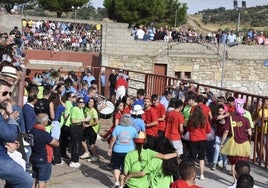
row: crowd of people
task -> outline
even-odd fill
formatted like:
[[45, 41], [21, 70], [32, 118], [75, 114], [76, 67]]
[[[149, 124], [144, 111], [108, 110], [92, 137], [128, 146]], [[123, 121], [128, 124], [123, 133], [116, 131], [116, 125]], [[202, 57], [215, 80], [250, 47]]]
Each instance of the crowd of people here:
[[3, 40], [10, 35], [14, 37], [18, 45], [19, 49], [41, 50], [62, 51], [77, 51], [92, 52], [96, 52], [100, 51], [101, 41], [101, 24], [94, 25], [86, 23], [79, 23], [59, 21], [43, 20], [22, 19], [22, 30], [19, 30], [17, 26], [9, 33], [1, 32], [1, 37]]
[[198, 43], [205, 44], [203, 43], [220, 44], [226, 42], [227, 44], [236, 42], [236, 44], [259, 45], [268, 45], [268, 39], [263, 32], [259, 32], [250, 28], [247, 32], [242, 31], [236, 32], [232, 31], [234, 30], [227, 31], [219, 29], [218, 31], [210, 33], [197, 33], [195, 29], [190, 29], [187, 25], [183, 25], [178, 27], [169, 28], [166, 24], [164, 27], [156, 28], [152, 26], [148, 27], [141, 25], [138, 27], [134, 27], [131, 32], [131, 34], [135, 40], [154, 41], [177, 42], [184, 43], [182, 42], [193, 43]]
[[[101, 100], [105, 88], [109, 86], [109, 98], [114, 106], [113, 111], [106, 115], [112, 115], [113, 125], [101, 138], [108, 141], [108, 149], [107, 154], [111, 157], [109, 166], [113, 169], [115, 182], [113, 187], [138, 187], [142, 185], [153, 188], [159, 185], [163, 187], [198, 187], [194, 181], [196, 177], [203, 181], [206, 177], [205, 160], [211, 165], [211, 170], [215, 171], [220, 161], [223, 169], [229, 161], [231, 168], [234, 181], [241, 188], [245, 179], [252, 182], [252, 178], [241, 173], [238, 177], [236, 167], [240, 161], [249, 161], [250, 153], [250, 138], [252, 134], [251, 128], [259, 124], [264, 115], [265, 123], [263, 127], [264, 131], [259, 131], [267, 135], [267, 101], [263, 101], [265, 105], [265, 112], [262, 112], [261, 103], [253, 123], [251, 115], [244, 107], [244, 100], [237, 98], [231, 93], [215, 98], [212, 92], [207, 88], [202, 92], [197, 91], [195, 87], [186, 83], [174, 81], [173, 85], [160, 96], [157, 94], [147, 95], [144, 89], [138, 89], [136, 99], [128, 96], [128, 77], [123, 70], [113, 70], [109, 76], [103, 70], [100, 78], [94, 78], [91, 68], [87, 68], [80, 79], [73, 70], [64, 76], [61, 69], [38, 73], [31, 78], [31, 71], [27, 68], [25, 82], [25, 102], [22, 108], [17, 105], [12, 94], [20, 77], [23, 60], [22, 44], [18, 35], [17, 27], [2, 45], [4, 50], [1, 50], [0, 95], [1, 112], [0, 117], [2, 133], [0, 137], [0, 145], [1, 165], [0, 178], [5, 179], [7, 187], [32, 187], [35, 178], [34, 187], [46, 187], [52, 172], [52, 165], [68, 164], [70, 168], [79, 168], [82, 164], [78, 161], [86, 159], [89, 163], [99, 161], [96, 146], [96, 140], [100, 130], [100, 119], [108, 105], [105, 99]], [[199, 172], [195, 173], [195, 163], [199, 163]], [[103, 93], [98, 94], [99, 86]], [[259, 160], [263, 160], [266, 156], [262, 156]], [[109, 83], [105, 83], [107, 76]]]

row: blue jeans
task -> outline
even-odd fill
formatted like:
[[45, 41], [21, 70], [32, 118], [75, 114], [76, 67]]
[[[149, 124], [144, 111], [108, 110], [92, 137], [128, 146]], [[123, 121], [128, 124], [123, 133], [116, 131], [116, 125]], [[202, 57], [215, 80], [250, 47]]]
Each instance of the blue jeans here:
[[213, 159], [213, 163], [216, 164], [218, 161], [220, 155], [220, 158], [223, 162], [223, 166], [226, 162], [227, 161], [227, 157], [224, 155], [220, 154], [220, 144], [222, 140], [222, 137], [216, 136], [215, 139], [215, 147]]
[[32, 188], [33, 182], [33, 178], [17, 163], [9, 157], [0, 155], [0, 178], [5, 180], [6, 182], [6, 187], [9, 188]]

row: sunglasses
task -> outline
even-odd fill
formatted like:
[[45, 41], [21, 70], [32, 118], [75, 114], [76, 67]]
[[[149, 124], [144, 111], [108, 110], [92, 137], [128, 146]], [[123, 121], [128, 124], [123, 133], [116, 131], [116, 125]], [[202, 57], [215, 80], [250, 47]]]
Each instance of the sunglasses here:
[[8, 95], [8, 93], [10, 97], [12, 94], [12, 92], [7, 91], [3, 91], [5, 92], [2, 92], [2, 96], [4, 97]]
[[71, 96], [71, 98], [76, 98], [76, 96]]
[[84, 101], [80, 101], [77, 103], [84, 103]]

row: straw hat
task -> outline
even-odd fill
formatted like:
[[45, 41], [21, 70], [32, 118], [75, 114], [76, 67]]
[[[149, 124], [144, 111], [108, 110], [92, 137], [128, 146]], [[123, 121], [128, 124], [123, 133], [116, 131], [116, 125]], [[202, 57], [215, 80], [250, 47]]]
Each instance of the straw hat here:
[[4, 66], [2, 69], [1, 73], [3, 76], [7, 76], [11, 77], [15, 79], [17, 79], [17, 72], [15, 68], [10, 66]]

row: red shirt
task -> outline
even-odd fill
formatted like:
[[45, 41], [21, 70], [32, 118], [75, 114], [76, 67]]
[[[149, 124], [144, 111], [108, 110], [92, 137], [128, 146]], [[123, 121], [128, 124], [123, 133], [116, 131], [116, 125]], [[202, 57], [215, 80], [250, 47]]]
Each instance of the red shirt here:
[[[208, 119], [208, 115], [211, 111], [209, 107], [202, 103], [199, 103], [198, 106], [200, 106], [206, 118]], [[191, 115], [193, 111], [197, 105], [196, 105], [192, 107], [191, 110]]]
[[129, 113], [130, 113], [131, 109], [130, 106], [126, 105], [128, 106], [124, 106], [126, 107], [124, 108], [122, 114]]
[[[143, 119], [146, 125], [147, 124], [157, 121], [158, 121], [157, 115], [154, 109], [150, 107], [149, 109], [145, 109], [145, 112], [143, 116]], [[150, 127], [146, 127], [146, 134], [149, 135], [157, 137], [158, 135], [158, 130], [157, 125]]]
[[171, 183], [170, 188], [202, 188], [198, 186], [197, 185], [193, 185], [191, 186], [186, 183], [187, 182], [181, 179], [179, 180], [174, 181], [176, 182]]
[[[157, 106], [153, 105], [152, 108], [154, 108], [156, 112], [158, 118], [162, 118], [164, 114], [165, 116], [166, 112], [165, 107], [163, 104], [159, 103], [158, 104]], [[166, 131], [165, 130], [165, 126], [166, 128], [165, 121], [158, 121], [158, 130]]]
[[195, 142], [200, 141], [207, 140], [207, 136], [206, 135], [211, 132], [211, 127], [209, 123], [208, 124], [208, 120], [205, 127], [203, 128], [192, 128], [189, 123], [189, 120], [187, 124], [187, 129], [189, 132], [189, 140]]
[[165, 135], [167, 139], [172, 140], [181, 140], [180, 129], [180, 125], [183, 124], [184, 124], [184, 119], [182, 115], [178, 112], [174, 110], [168, 112], [166, 118], [166, 128]]
[[118, 119], [119, 121], [120, 122], [122, 114], [120, 114], [122, 113], [118, 111], [118, 113], [117, 111], [114, 115], [114, 120], [113, 124], [115, 125], [115, 120]]
[[119, 86], [123, 86], [127, 89], [128, 88], [128, 84], [126, 80], [122, 77], [118, 78], [118, 80], [116, 82], [115, 89], [118, 89]]

